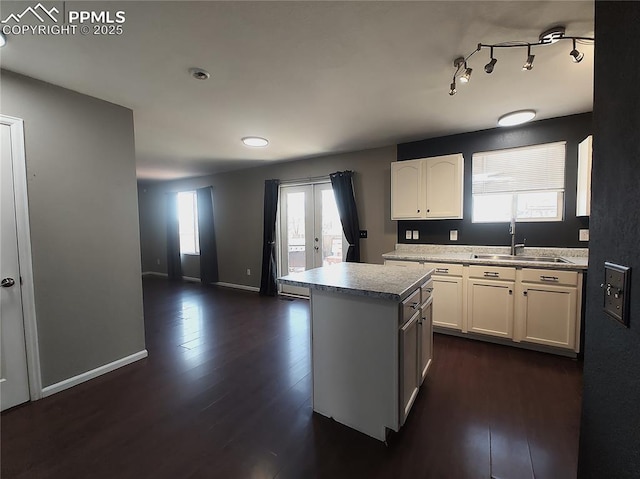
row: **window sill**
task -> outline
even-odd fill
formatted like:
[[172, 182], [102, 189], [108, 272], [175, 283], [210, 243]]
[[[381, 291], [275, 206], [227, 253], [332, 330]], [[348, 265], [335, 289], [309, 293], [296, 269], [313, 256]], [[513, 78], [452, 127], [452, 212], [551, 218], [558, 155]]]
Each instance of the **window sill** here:
[[181, 256], [200, 256], [200, 253], [181, 253]]

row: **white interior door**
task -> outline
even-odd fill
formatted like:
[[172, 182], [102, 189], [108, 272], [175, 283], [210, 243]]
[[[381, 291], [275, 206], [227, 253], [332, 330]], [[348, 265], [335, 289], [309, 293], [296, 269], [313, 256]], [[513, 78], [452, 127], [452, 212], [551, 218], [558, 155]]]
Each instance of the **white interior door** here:
[[[298, 186], [282, 186], [280, 190], [280, 233], [279, 238], [281, 274], [283, 275], [342, 262], [348, 246], [344, 236], [331, 184], [327, 182]], [[308, 296], [308, 289], [283, 285], [281, 291], [285, 293]]]
[[5, 124], [0, 124], [1, 131], [0, 144], [1, 151], [0, 186], [0, 205], [1, 223], [0, 246], [0, 276], [1, 280], [0, 295], [0, 409], [4, 410], [30, 400], [27, 364], [23, 311], [19, 265], [15, 199], [13, 173], [11, 127]]

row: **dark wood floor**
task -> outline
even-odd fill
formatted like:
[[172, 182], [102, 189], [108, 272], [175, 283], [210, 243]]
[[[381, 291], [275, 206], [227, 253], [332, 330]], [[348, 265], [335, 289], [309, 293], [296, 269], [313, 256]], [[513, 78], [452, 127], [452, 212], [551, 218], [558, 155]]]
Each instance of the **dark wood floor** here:
[[148, 358], [53, 396], [4, 412], [1, 419], [1, 472], [3, 478], [279, 478], [447, 478], [552, 479], [575, 478], [582, 382], [581, 363], [549, 355], [440, 335], [434, 338], [435, 362], [403, 430], [391, 436], [388, 446], [312, 412], [310, 400], [309, 315], [307, 301], [263, 298], [254, 293], [189, 284], [172, 284], [163, 279], [147, 278], [143, 281]]

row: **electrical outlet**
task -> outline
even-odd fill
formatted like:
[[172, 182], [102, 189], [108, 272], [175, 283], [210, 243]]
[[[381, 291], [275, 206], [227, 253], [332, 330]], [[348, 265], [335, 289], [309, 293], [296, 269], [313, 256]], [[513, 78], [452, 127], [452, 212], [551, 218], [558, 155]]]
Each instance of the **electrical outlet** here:
[[419, 238], [419, 231], [417, 230], [413, 230], [412, 235], [412, 239], [414, 240], [418, 240]]
[[458, 231], [456, 230], [450, 230], [450, 241], [457, 241], [458, 239]]
[[157, 265], [160, 265], [160, 260], [158, 257], [157, 261]]
[[580, 229], [579, 232], [579, 241], [589, 241], [589, 229]]
[[248, 267], [246, 271], [247, 276], [250, 276], [251, 275], [251, 271]]
[[405, 239], [409, 240], [412, 239], [412, 231], [410, 230], [406, 230], [405, 233]]

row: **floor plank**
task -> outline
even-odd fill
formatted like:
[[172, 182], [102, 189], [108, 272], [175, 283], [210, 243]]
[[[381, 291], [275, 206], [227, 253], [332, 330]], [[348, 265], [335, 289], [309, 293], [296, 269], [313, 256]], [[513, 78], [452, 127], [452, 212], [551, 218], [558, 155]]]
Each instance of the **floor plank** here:
[[551, 355], [442, 335], [434, 336], [434, 363], [404, 428], [383, 444], [311, 411], [311, 367], [309, 355], [309, 302], [264, 298], [250, 292], [169, 282], [159, 278], [143, 279], [148, 358], [42, 400], [5, 411], [1, 418], [1, 474], [3, 478], [235, 478], [425, 478], [568, 479], [576, 476], [582, 381], [581, 362]]

